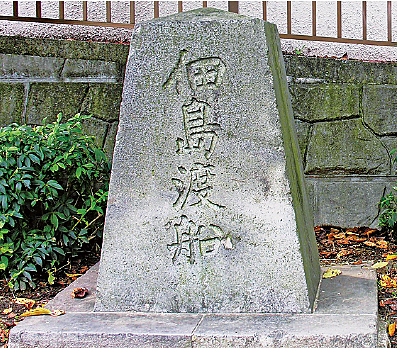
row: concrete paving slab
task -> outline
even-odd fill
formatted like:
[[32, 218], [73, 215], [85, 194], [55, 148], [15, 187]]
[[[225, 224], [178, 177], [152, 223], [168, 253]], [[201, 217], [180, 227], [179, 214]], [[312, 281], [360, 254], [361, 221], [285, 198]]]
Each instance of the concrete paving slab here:
[[[9, 348], [59, 348], [63, 347], [78, 348], [132, 347], [143, 348], [167, 347], [214, 348], [238, 347], [251, 348], [299, 347], [321, 348], [325, 347], [336, 348], [342, 347], [387, 348], [387, 338], [384, 325], [378, 323], [376, 276], [375, 271], [357, 266], [336, 266], [343, 272], [339, 277], [322, 280], [316, 311], [312, 314], [194, 314], [172, 313], [159, 314], [126, 312], [120, 313], [104, 313], [92, 312], [96, 294], [96, 281], [98, 264], [56, 296], [46, 307], [53, 309], [64, 309], [66, 314], [59, 317], [44, 316], [27, 318], [11, 330]], [[73, 299], [70, 295], [72, 290], [77, 287], [87, 287], [91, 293], [84, 299]]]
[[319, 296], [315, 313], [320, 314], [366, 314], [377, 315], [378, 306], [377, 297], [377, 293], [376, 272], [368, 268], [347, 266], [336, 266], [330, 268], [336, 268], [342, 271], [341, 275], [333, 278], [323, 279], [321, 284]]
[[205, 317], [193, 335], [193, 347], [209, 347], [213, 348], [230, 347], [248, 347], [252, 348], [273, 347], [344, 347], [377, 347], [377, 317], [373, 315], [333, 315], [319, 314], [272, 315], [268, 314], [258, 315], [234, 315], [210, 315]]

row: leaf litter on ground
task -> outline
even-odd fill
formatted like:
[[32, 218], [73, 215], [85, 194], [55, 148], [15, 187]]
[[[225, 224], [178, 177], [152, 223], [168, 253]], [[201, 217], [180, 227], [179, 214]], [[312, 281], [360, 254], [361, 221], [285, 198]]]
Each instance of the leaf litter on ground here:
[[61, 315], [65, 312], [61, 309], [56, 311], [50, 311], [51, 313], [43, 313], [49, 310], [44, 307], [56, 294], [64, 289], [72, 282], [74, 277], [68, 277], [69, 274], [78, 275], [83, 274], [92, 266], [99, 261], [99, 254], [91, 254], [82, 259], [77, 259], [69, 265], [67, 271], [63, 270], [57, 273], [54, 283], [51, 286], [48, 282], [46, 274], [43, 275], [43, 280], [39, 281], [36, 289], [28, 289], [16, 292], [9, 288], [6, 280], [0, 280], [0, 348], [7, 348], [8, 337], [10, 329], [16, 325], [28, 315], [21, 316], [22, 314], [40, 308], [39, 311], [43, 311], [42, 315], [49, 315], [56, 316]]
[[395, 335], [397, 315], [397, 243], [384, 231], [377, 229], [365, 227], [343, 228], [332, 226], [316, 226], [315, 230], [320, 259], [322, 266], [329, 266], [341, 264], [348, 264], [371, 268], [377, 272], [378, 284], [379, 313], [383, 320], [387, 321], [389, 337], [391, 344], [391, 348], [397, 348], [397, 335]]

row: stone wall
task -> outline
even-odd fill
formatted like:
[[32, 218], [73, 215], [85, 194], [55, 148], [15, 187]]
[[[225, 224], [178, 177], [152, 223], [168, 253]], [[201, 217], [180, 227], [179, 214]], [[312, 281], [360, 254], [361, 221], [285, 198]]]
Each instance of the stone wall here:
[[397, 101], [395, 97], [397, 90], [397, 64], [389, 63], [377, 63], [292, 56], [286, 56], [285, 60], [295, 118], [302, 157], [316, 223], [321, 224], [330, 224], [344, 226], [377, 225], [378, 208], [377, 203], [385, 191], [389, 192], [396, 180], [394, 167], [392, 161], [391, 150], [397, 147]]
[[[343, 226], [376, 226], [378, 213], [377, 203], [384, 192], [389, 192], [396, 179], [390, 153], [393, 148], [397, 148], [397, 103], [394, 96], [397, 91], [397, 63], [376, 63], [297, 56], [286, 56], [285, 60], [300, 146], [316, 224], [329, 224]], [[97, 137], [97, 142], [111, 157], [117, 127], [124, 71], [129, 49], [128, 45], [14, 37], [0, 37], [0, 126], [11, 122], [37, 124], [45, 117], [54, 120], [58, 112], [63, 112], [66, 118], [78, 112], [93, 114], [94, 118], [84, 125], [87, 131]]]
[[21, 38], [17, 37], [0, 37], [0, 127], [12, 122], [32, 124], [41, 124], [44, 117], [48, 117], [49, 122], [55, 120], [58, 113], [62, 112], [65, 120], [77, 113], [92, 114], [93, 118], [82, 125], [88, 133], [96, 136], [97, 145], [104, 148], [110, 157], [112, 153], [117, 127], [125, 65], [128, 54], [128, 46], [113, 44]]

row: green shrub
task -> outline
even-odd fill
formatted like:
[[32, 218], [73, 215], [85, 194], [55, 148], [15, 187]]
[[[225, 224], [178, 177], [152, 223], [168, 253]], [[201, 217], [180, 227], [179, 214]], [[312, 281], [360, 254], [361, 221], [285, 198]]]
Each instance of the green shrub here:
[[56, 268], [82, 253], [98, 246], [101, 238], [107, 197], [110, 169], [110, 165], [103, 151], [95, 146], [93, 138], [82, 133], [81, 122], [90, 117], [78, 115], [61, 124], [61, 113], [56, 122], [42, 126], [12, 125], [0, 129], [0, 275], [7, 278], [11, 287], [23, 290], [29, 285], [35, 288], [34, 275], [47, 273], [49, 282], [53, 282], [53, 273]]
[[[392, 237], [395, 238], [397, 237], [397, 195], [396, 197], [397, 191], [397, 185], [392, 187], [392, 192], [382, 197], [379, 204], [380, 208], [379, 223], [378, 225], [392, 233]], [[395, 156], [392, 161], [393, 163], [397, 163], [397, 156]], [[391, 155], [396, 154], [397, 150], [391, 151]]]

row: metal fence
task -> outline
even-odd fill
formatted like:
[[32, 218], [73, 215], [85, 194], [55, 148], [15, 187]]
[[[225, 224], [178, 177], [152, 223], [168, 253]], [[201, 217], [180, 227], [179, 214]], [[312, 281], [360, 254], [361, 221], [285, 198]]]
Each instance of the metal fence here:
[[[25, 11], [21, 15], [20, 6], [21, 2], [26, 8], [26, 1], [11, 1], [9, 2], [0, 2], [0, 20], [61, 24], [82, 25], [127, 28], [133, 28], [136, 22], [136, 5], [139, 1], [120, 2], [104, 1], [85, 1], [73, 2], [74, 7], [80, 7], [78, 13], [68, 14], [66, 5], [72, 1], [43, 1], [30, 2], [34, 7], [27, 16]], [[320, 1], [311, 1], [309, 13], [303, 18], [302, 13], [297, 17], [293, 17], [293, 6], [302, 6], [302, 2], [284, 1], [286, 10], [280, 12], [286, 25], [282, 25], [282, 30], [279, 29], [281, 38], [288, 39], [366, 44], [385, 46], [397, 46], [397, 42], [393, 40], [393, 31], [392, 22], [393, 17], [392, 6], [392, 1], [383, 1], [385, 8], [382, 14], [375, 14], [375, 21], [383, 23], [386, 30], [385, 37], [381, 38], [368, 38], [368, 19], [367, 1], [360, 2], [361, 14], [356, 16], [362, 31], [360, 36], [355, 38], [347, 37], [343, 30], [343, 19], [349, 17], [349, 13], [344, 12], [344, 5], [342, 1], [334, 1], [336, 8], [335, 15], [325, 20], [332, 20], [336, 30], [336, 35], [318, 35], [318, 28], [323, 17], [317, 15], [324, 3]], [[309, 23], [311, 30], [308, 35], [293, 31], [293, 23], [299, 25], [300, 21], [307, 20], [308, 16], [311, 18]], [[260, 13], [255, 16], [271, 21], [269, 17], [269, 5], [275, 2], [269, 1], [255, 2], [260, 4]], [[97, 7], [102, 4], [102, 20], [89, 20], [90, 8]], [[151, 18], [159, 18], [161, 1], [148, 2], [151, 8]], [[232, 12], [239, 13], [239, 7], [247, 2], [228, 1], [226, 9]], [[176, 11], [180, 12], [184, 11], [186, 5], [190, 5], [188, 1], [177, 1]], [[48, 15], [43, 14], [43, 5], [47, 7], [47, 3], [52, 3], [52, 13]], [[121, 21], [114, 17], [114, 7], [118, 6], [118, 19], [120, 15], [120, 3], [123, 3]], [[199, 2], [201, 7], [207, 7], [210, 1]], [[54, 6], [58, 8], [54, 17]]]

